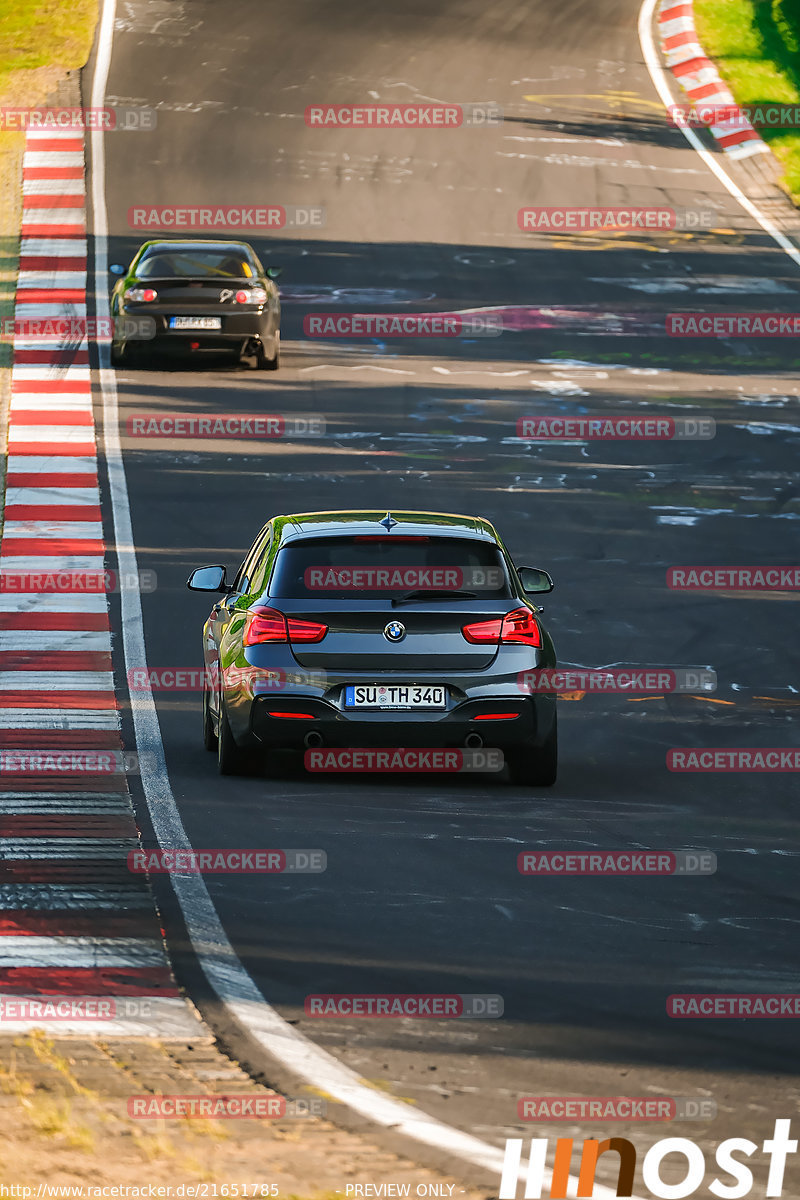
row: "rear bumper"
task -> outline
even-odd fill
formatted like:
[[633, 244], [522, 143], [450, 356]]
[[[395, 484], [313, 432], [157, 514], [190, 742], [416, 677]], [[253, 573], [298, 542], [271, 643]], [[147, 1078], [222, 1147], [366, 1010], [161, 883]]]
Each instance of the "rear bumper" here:
[[[499, 748], [515, 748], [522, 744], [536, 746], [544, 742], [551, 730], [556, 708], [556, 698], [550, 695], [485, 698], [466, 701], [447, 712], [411, 713], [393, 711], [347, 713], [317, 697], [259, 696], [251, 702], [249, 732], [254, 741], [268, 748], [303, 749], [309, 732], [320, 736], [322, 745], [337, 747], [462, 747], [469, 735], [479, 734], [484, 745]], [[493, 714], [516, 713], [515, 719], [491, 719]], [[285, 712], [306, 715], [284, 716]]]
[[272, 328], [268, 310], [233, 313], [226, 311], [222, 313], [210, 311], [179, 314], [188, 316], [217, 317], [221, 320], [221, 328], [216, 330], [206, 329], [173, 329], [169, 327], [168, 320], [176, 312], [162, 313], [144, 309], [125, 311], [120, 316], [140, 317], [145, 316], [152, 317], [155, 323], [155, 337], [146, 339], [122, 337], [121, 341], [132, 348], [167, 350], [187, 350], [192, 342], [198, 342], [203, 349], [230, 349], [249, 338], [267, 339], [271, 334]]

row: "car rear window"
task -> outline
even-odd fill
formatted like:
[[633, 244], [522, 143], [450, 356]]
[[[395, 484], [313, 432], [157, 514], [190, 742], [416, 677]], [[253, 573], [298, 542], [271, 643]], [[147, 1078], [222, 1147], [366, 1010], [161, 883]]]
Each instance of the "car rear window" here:
[[416, 591], [467, 591], [499, 597], [510, 596], [508, 577], [501, 553], [494, 544], [469, 539], [432, 536], [417, 538], [387, 535], [371, 535], [364, 537], [311, 538], [287, 544], [277, 555], [269, 590], [270, 597], [289, 599], [307, 598], [362, 599], [393, 597]]
[[194, 251], [164, 252], [155, 250], [146, 254], [135, 269], [137, 278], [175, 277], [244, 278], [252, 278], [254, 274], [252, 266], [240, 255], [226, 251]]

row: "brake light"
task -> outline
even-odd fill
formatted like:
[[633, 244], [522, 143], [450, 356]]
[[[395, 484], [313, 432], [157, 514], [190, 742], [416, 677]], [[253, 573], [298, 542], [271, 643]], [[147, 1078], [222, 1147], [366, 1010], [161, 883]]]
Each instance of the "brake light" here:
[[528, 608], [520, 608], [507, 614], [504, 618], [472, 623], [462, 628], [462, 634], [467, 641], [474, 644], [487, 644], [514, 643], [537, 647], [541, 647], [541, 635], [538, 623]]
[[386, 544], [409, 543], [429, 543], [431, 539], [426, 536], [398, 535], [385, 534], [383, 535], [358, 535], [353, 538], [354, 543], [382, 543]]
[[327, 632], [327, 625], [293, 618], [287, 618], [282, 612], [263, 606], [248, 610], [246, 617], [243, 635], [243, 644], [247, 646], [264, 643], [315, 643], [321, 641]]
[[129, 301], [138, 302], [151, 302], [156, 300], [158, 295], [157, 291], [152, 288], [147, 288], [133, 287], [127, 289], [124, 294], [124, 299]]
[[235, 297], [236, 302], [242, 304], [252, 303], [259, 304], [265, 303], [267, 299], [267, 293], [265, 289], [259, 287], [255, 287], [250, 289], [241, 289], [236, 292]]

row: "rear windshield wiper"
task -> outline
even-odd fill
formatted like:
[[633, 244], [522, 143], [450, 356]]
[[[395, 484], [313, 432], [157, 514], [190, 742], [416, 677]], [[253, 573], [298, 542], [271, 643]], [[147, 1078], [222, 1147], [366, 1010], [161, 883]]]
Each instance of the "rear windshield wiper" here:
[[464, 590], [455, 590], [417, 589], [392, 599], [392, 606], [397, 606], [406, 603], [410, 603], [420, 600], [477, 599], [477, 594], [473, 592]]

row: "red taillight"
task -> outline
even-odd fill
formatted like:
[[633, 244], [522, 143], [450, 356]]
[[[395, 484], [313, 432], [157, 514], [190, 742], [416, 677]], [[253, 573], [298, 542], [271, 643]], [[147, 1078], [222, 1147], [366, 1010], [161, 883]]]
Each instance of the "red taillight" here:
[[321, 641], [327, 633], [327, 626], [323, 624], [291, 618], [287, 618], [289, 638], [290, 643], [315, 643]]
[[240, 289], [235, 293], [235, 302], [242, 304], [264, 304], [267, 300], [267, 291], [259, 286], [248, 290]]
[[462, 633], [467, 641], [476, 644], [516, 643], [536, 647], [541, 647], [541, 636], [538, 623], [528, 608], [520, 608], [507, 614], [501, 619], [471, 623], [462, 628]]
[[249, 610], [246, 616], [242, 643], [246, 646], [272, 642], [313, 643], [321, 641], [327, 632], [327, 625], [286, 617], [282, 612], [268, 607], [257, 607]]
[[154, 289], [150, 288], [131, 287], [127, 289], [124, 294], [124, 299], [135, 302], [151, 302], [157, 299], [158, 292]]

